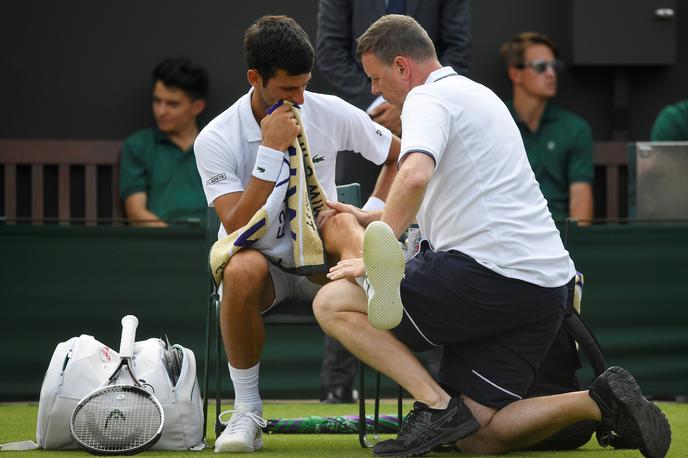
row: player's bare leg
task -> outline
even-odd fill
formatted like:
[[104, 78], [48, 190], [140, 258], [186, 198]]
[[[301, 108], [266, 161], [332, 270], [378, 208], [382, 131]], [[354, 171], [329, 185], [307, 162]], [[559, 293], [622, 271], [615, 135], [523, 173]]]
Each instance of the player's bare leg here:
[[348, 259], [360, 257], [364, 231], [363, 227], [359, 225], [354, 216], [348, 213], [337, 213], [326, 221], [321, 228], [321, 236], [328, 254], [334, 257], [337, 261], [341, 259]]
[[578, 421], [589, 419], [599, 421], [601, 417], [600, 410], [586, 390], [549, 396], [525, 399], [514, 402], [498, 411], [480, 404], [467, 397], [463, 397], [464, 402], [471, 410], [481, 426], [477, 432], [466, 438], [459, 441], [457, 445], [463, 452], [473, 454], [497, 454], [525, 448], [538, 443], [565, 427]]
[[366, 315], [367, 305], [367, 298], [363, 290], [358, 284], [343, 279], [326, 284], [319, 292], [313, 303], [315, 316], [325, 332], [338, 340], [350, 351], [365, 363], [395, 380], [415, 398], [431, 407], [444, 408], [448, 405], [450, 397], [434, 380], [411, 351], [388, 331], [375, 329], [370, 324]]
[[224, 270], [223, 277], [223, 291], [220, 318], [222, 334], [225, 348], [230, 364], [234, 367], [242, 369], [254, 366], [259, 362], [265, 339], [265, 332], [261, 312], [271, 305], [275, 297], [274, 286], [269, 271], [267, 259], [258, 251], [250, 249], [242, 249], [231, 258]]
[[374, 449], [375, 456], [417, 456], [428, 452], [439, 445], [465, 437], [479, 428], [479, 424], [459, 398], [453, 398], [439, 386], [411, 351], [389, 331], [374, 328], [367, 318], [367, 296], [358, 284], [343, 279], [331, 282], [320, 290], [314, 302], [315, 315], [324, 331], [337, 339], [350, 351], [365, 363], [390, 377], [408, 391], [417, 400], [412, 411], [406, 418], [404, 427], [397, 438], [377, 443]]
[[671, 441], [671, 428], [663, 412], [654, 404], [644, 397], [637, 382], [629, 372], [621, 367], [614, 366], [607, 369], [594, 380], [589, 390], [525, 399], [514, 402], [498, 411], [479, 404], [465, 396], [464, 401], [482, 426], [475, 434], [457, 442], [462, 451], [473, 454], [492, 454], [526, 448], [543, 440], [564, 427], [582, 420], [600, 421], [603, 427], [612, 430], [648, 458], [663, 458], [669, 450]]
[[262, 433], [261, 428], [266, 423], [262, 416], [262, 402], [258, 391], [259, 363], [265, 340], [265, 332], [261, 312], [271, 305], [275, 298], [274, 285], [270, 274], [267, 260], [260, 252], [250, 249], [242, 249], [232, 257], [223, 272], [223, 293], [220, 317], [222, 334], [235, 393], [235, 401], [232, 416], [221, 435], [216, 439], [215, 452], [251, 452], [262, 448]]

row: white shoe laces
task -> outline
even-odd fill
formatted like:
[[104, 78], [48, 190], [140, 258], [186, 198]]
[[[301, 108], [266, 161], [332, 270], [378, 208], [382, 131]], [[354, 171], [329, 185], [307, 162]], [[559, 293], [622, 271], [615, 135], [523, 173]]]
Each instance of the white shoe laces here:
[[[220, 422], [227, 425], [226, 429], [229, 433], [244, 432], [248, 431], [251, 424], [251, 420], [261, 428], [261, 429], [267, 426], [267, 421], [259, 415], [250, 411], [233, 409], [224, 411], [218, 416]], [[232, 415], [228, 422], [223, 421], [223, 416], [231, 413]]]

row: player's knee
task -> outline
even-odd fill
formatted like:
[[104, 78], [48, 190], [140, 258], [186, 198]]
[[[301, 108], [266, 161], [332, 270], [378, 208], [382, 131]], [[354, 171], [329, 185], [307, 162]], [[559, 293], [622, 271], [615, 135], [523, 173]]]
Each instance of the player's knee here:
[[339, 239], [347, 234], [358, 230], [362, 231], [362, 229], [354, 216], [348, 213], [338, 213], [330, 218], [323, 229], [337, 239]]
[[321, 319], [326, 319], [331, 312], [328, 307], [330, 294], [329, 293], [326, 285], [321, 288], [316, 296], [312, 302], [312, 306], [314, 315], [317, 321], [321, 323]]
[[223, 276], [224, 285], [231, 287], [234, 285], [234, 289], [244, 289], [248, 290], [260, 287], [269, 273], [269, 270], [266, 258], [259, 252], [255, 250], [243, 249], [234, 254], [224, 269]]
[[332, 219], [332, 221], [337, 227], [351, 229], [349, 228], [359, 227], [358, 223], [356, 219], [352, 214], [348, 213], [337, 213]]
[[336, 308], [335, 306], [337, 294], [331, 284], [329, 284], [322, 287], [312, 302], [313, 312], [316, 319], [326, 333], [331, 323], [335, 318]]
[[[346, 255], [346, 250], [351, 246], [360, 244], [363, 234], [363, 229], [358, 223], [353, 215], [346, 213], [339, 213], [330, 218], [326, 224], [322, 229], [322, 235], [326, 250], [329, 254], [339, 258]], [[351, 252], [346, 256], [351, 258]]]

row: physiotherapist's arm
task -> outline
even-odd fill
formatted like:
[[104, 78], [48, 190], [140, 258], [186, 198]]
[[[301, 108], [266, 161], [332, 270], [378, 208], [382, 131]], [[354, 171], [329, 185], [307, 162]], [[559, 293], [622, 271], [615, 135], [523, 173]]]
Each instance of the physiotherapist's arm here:
[[373, 193], [371, 195], [383, 201], [387, 200], [391, 188], [394, 180], [397, 174], [397, 165], [400, 148], [400, 141], [398, 137], [392, 135], [392, 139], [387, 158], [383, 165], [375, 185]]
[[402, 160], [399, 170], [390, 191], [381, 220], [389, 225], [394, 231], [398, 239], [414, 221], [422, 203], [427, 187], [434, 172], [435, 163], [432, 157], [424, 153], [411, 152], [406, 154]]

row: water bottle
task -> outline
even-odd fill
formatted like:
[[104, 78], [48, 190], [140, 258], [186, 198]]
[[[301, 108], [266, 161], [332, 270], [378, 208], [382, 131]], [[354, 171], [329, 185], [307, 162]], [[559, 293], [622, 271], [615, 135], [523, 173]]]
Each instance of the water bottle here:
[[407, 262], [415, 256], [420, 250], [420, 245], [422, 238], [420, 230], [417, 224], [411, 224], [407, 230], [407, 235], [403, 247], [405, 262]]

